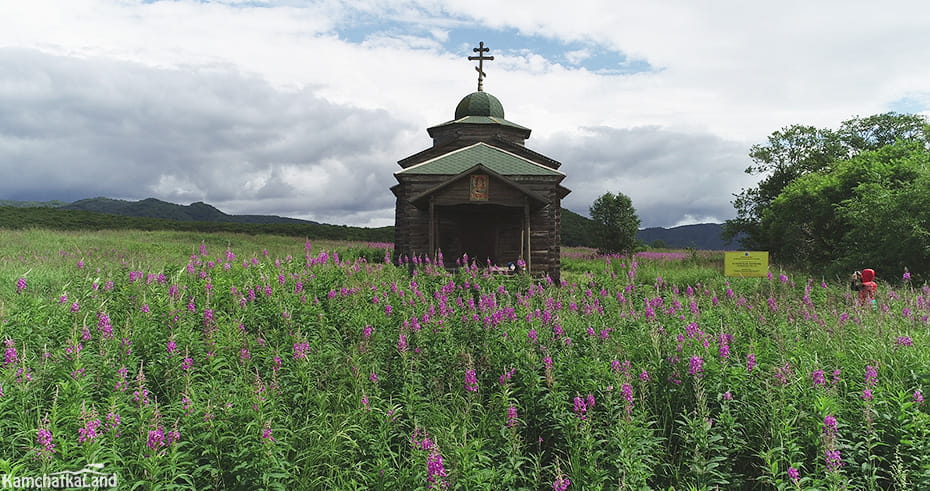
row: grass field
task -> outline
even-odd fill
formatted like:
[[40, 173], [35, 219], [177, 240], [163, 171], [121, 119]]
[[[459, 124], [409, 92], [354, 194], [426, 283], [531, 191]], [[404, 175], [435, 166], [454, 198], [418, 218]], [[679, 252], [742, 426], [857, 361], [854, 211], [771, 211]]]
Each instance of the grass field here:
[[564, 251], [562, 285], [523, 276], [490, 275], [477, 268], [450, 274], [422, 262], [413, 269], [385, 262], [389, 244], [314, 242], [285, 237], [156, 232], [73, 233], [0, 230], [0, 334], [4, 350], [0, 389], [0, 481], [27, 486], [33, 478], [84, 470], [86, 476], [116, 476], [119, 488], [424, 489], [930, 489], [930, 415], [922, 397], [930, 381], [930, 288], [903, 282], [881, 284], [878, 305], [859, 307], [844, 282], [773, 270], [769, 278], [724, 279], [721, 253], [671, 252], [604, 258], [579, 248]]

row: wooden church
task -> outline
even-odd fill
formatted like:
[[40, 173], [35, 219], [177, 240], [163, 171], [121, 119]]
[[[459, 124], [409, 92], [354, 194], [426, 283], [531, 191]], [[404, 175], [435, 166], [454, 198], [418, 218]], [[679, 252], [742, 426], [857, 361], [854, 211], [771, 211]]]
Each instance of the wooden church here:
[[395, 228], [395, 254], [399, 257], [427, 257], [436, 262], [441, 257], [445, 267], [453, 268], [462, 263], [464, 258], [480, 267], [504, 267], [514, 265], [536, 276], [548, 275], [558, 282], [560, 274], [560, 235], [561, 201], [570, 191], [559, 183], [567, 176], [559, 170], [559, 162], [526, 148], [524, 144], [532, 130], [505, 119], [503, 106], [497, 98], [483, 90], [483, 62], [492, 59], [482, 41], [468, 60], [478, 60], [478, 89], [461, 100], [456, 107], [453, 120], [428, 128], [433, 146], [397, 162], [403, 169], [394, 173], [398, 183], [390, 189], [396, 197]]

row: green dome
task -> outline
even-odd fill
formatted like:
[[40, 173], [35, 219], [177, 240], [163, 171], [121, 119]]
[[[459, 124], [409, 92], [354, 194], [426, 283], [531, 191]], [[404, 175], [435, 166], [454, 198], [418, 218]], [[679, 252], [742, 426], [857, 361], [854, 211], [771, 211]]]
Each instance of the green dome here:
[[481, 91], [477, 91], [465, 96], [458, 104], [455, 111], [455, 120], [470, 116], [475, 116], [494, 117], [504, 119], [504, 111], [502, 105], [498, 99], [489, 93]]

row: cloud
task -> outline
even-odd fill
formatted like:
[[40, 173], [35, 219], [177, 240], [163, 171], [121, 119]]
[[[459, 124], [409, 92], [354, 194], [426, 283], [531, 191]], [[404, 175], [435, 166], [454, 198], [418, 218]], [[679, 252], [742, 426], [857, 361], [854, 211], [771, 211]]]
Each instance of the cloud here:
[[393, 165], [412, 128], [381, 110], [361, 109], [322, 100], [309, 90], [286, 91], [273, 88], [265, 82], [230, 70], [158, 69], [131, 63], [52, 56], [33, 51], [0, 49], [0, 168], [17, 178], [0, 181], [0, 194], [15, 199], [77, 199], [99, 195], [137, 200], [151, 196], [175, 202], [205, 201], [231, 213], [274, 213], [320, 220], [355, 213], [360, 209], [385, 209], [392, 203]]
[[456, 102], [476, 87], [475, 71], [466, 58], [477, 41], [486, 41], [496, 59], [486, 69], [485, 88], [503, 102], [510, 120], [533, 129], [529, 146], [566, 163], [569, 208], [582, 212], [604, 191], [620, 191], [630, 195], [646, 227], [732, 217], [731, 195], [752, 182], [743, 172], [749, 147], [780, 127], [798, 123], [830, 128], [855, 115], [865, 116], [897, 108], [926, 111], [930, 81], [930, 11], [921, 2], [893, 1], [878, 8], [871, 2], [785, 0], [776, 9], [738, 0], [724, 0], [713, 4], [579, 0], [570, 5], [546, 0], [328, 0], [192, 1], [34, 0], [0, 3], [0, 169], [11, 177], [0, 184], [0, 198], [73, 200], [96, 195], [129, 198], [155, 197], [179, 202], [204, 200], [230, 213], [276, 214], [347, 224], [391, 224], [396, 161], [429, 146], [425, 128], [451, 119]]
[[751, 184], [752, 180], [742, 172], [748, 162], [745, 148], [739, 143], [727, 141], [708, 133], [686, 133], [654, 126], [633, 128], [591, 127], [574, 134], [555, 134], [536, 143], [538, 150], [564, 163], [561, 169], [568, 175], [563, 184], [574, 191], [563, 201], [563, 206], [586, 216], [589, 208], [596, 198], [607, 192], [627, 194], [630, 198], [644, 227], [669, 227], [688, 223], [717, 222], [733, 217], [734, 213], [730, 202], [731, 194]]

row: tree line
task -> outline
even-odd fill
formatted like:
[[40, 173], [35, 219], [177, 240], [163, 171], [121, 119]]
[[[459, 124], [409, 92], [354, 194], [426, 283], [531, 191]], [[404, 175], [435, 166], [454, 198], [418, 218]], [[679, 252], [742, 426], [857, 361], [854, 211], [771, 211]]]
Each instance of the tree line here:
[[394, 242], [394, 227], [367, 228], [325, 224], [261, 223], [240, 223], [205, 221], [186, 221], [155, 218], [122, 216], [79, 210], [72, 210], [44, 207], [31, 207], [27, 208], [7, 206], [0, 206], [0, 228], [13, 229], [43, 228], [59, 230], [163, 230], [188, 232], [262, 234], [303, 237], [321, 240], [338, 240], [380, 242]]
[[726, 239], [743, 235], [742, 244], [748, 249], [767, 250], [775, 262], [828, 276], [845, 276], [854, 270], [871, 267], [887, 280], [899, 280], [907, 272], [913, 280], [927, 281], [930, 276], [930, 124], [922, 115], [889, 113], [843, 121], [837, 130], [797, 124], [772, 132], [765, 143], [754, 145], [748, 154], [753, 163], [744, 172], [761, 177], [757, 184], [734, 195], [733, 205], [738, 215], [723, 225]]

